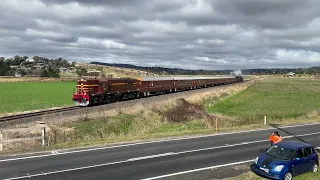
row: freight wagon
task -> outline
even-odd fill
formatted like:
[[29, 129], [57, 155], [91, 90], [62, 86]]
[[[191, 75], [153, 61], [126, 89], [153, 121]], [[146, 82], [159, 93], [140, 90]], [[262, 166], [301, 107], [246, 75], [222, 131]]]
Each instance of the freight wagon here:
[[157, 94], [173, 93], [175, 92], [196, 89], [203, 88], [221, 85], [235, 83], [243, 81], [241, 71], [235, 71], [229, 76], [223, 76], [189, 77], [147, 77], [135, 79], [127, 78], [117, 78], [95, 79], [82, 79], [78, 80], [77, 84], [77, 88], [74, 95], [72, 100], [74, 101], [76, 105], [83, 106], [87, 106], [111, 103], [117, 101], [146, 97]]

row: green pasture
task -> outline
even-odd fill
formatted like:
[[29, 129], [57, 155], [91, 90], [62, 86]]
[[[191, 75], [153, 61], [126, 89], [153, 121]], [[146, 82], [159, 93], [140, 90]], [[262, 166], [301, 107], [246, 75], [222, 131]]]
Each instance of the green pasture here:
[[7, 113], [24, 111], [62, 106], [67, 105], [73, 105], [72, 98], [74, 92], [76, 87], [76, 82], [67, 81], [69, 82], [0, 82], [0, 114]]
[[226, 115], [241, 117], [245, 119], [263, 119], [263, 115], [267, 115], [268, 119], [281, 119], [294, 118], [305, 115], [313, 111], [316, 111], [320, 109], [320, 80], [296, 78], [284, 78], [278, 77], [276, 78], [268, 78], [249, 87], [249, 88], [230, 98], [221, 102], [214, 106], [208, 108], [209, 112], [214, 113], [218, 113]]

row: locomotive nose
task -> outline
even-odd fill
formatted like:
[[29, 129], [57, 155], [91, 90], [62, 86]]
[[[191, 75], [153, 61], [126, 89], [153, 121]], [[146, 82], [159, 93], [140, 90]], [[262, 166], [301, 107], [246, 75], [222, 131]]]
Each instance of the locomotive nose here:
[[86, 95], [77, 95], [77, 96], [73, 98], [74, 102], [77, 106], [88, 106], [90, 101], [89, 102], [89, 97]]

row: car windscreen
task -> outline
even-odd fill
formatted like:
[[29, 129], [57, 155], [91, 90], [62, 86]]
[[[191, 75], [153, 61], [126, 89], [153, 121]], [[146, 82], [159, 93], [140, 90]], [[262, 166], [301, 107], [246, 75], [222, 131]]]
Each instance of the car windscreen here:
[[287, 160], [291, 159], [294, 154], [295, 151], [287, 148], [281, 147], [277, 145], [275, 145], [271, 147], [267, 152], [268, 155], [281, 159]]

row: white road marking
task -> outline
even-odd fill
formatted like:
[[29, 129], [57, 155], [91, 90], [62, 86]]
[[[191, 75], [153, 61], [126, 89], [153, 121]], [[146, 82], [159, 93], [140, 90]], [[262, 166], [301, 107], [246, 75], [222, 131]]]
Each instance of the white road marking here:
[[[215, 149], [239, 146], [257, 143], [264, 142], [270, 140], [262, 140], [258, 141], [246, 142], [241, 143], [223, 146], [214, 147], [201, 149], [187, 151], [177, 152], [176, 153], [172, 152], [161, 154], [154, 155], [135, 158], [131, 158], [123, 161], [114, 162], [101, 164], [89, 166], [85, 166], [81, 167], [68, 169], [64, 170], [55, 171], [42, 173], [31, 175], [16, 177], [6, 179], [4, 180], [24, 179], [22, 178], [32, 177], [43, 176], [53, 174], [78, 170], [87, 169], [97, 167], [105, 166], [124, 163], [143, 160], [148, 159], [160, 157], [170, 156], [188, 153], [202, 151], [210, 150]], [[187, 171], [172, 174], [161, 176], [153, 177], [154, 179], [170, 176], [192, 172], [204, 170], [212, 168], [215, 168], [227, 166], [234, 165], [238, 163], [239, 164], [252, 161], [253, 160], [249, 160], [247, 161], [243, 161], [239, 162], [220, 165], [203, 168]], [[299, 135], [296, 136], [307, 136], [311, 135], [320, 134], [320, 132], [316, 133], [312, 133]], [[292, 136], [286, 136], [282, 138], [289, 138]], [[316, 147], [319, 148], [320, 148], [320, 147]]]
[[129, 162], [127, 159], [126, 161], [122, 161], [109, 163], [102, 164], [89, 166], [76, 168], [69, 169], [56, 171], [52, 172], [40, 173], [41, 174], [28, 175], [24, 176], [16, 177], [5, 179], [3, 180], [10, 180], [21, 179], [33, 177], [42, 176], [53, 174], [59, 173], [72, 171], [85, 169], [97, 167], [104, 166], [112, 165], [117, 164], [128, 162]]
[[174, 155], [175, 153], [174, 152], [170, 152], [170, 153], [159, 154], [155, 155], [147, 156], [140, 157], [128, 159], [128, 161], [136, 161], [141, 160], [154, 158], [166, 156]]
[[[258, 129], [246, 131], [231, 132], [225, 133], [216, 134], [204, 135], [189, 137], [181, 138], [177, 138], [167, 139], [161, 140], [149, 141], [134, 143], [120, 145], [103, 147], [95, 148], [80, 150], [70, 151], [66, 152], [62, 152], [56, 151], [56, 153], [48, 152], [50, 153], [42, 155], [26, 156], [17, 158], [13, 158], [0, 160], [0, 162], [12, 161], [19, 160], [29, 159], [45, 157], [61, 155], [68, 154], [85, 152], [101, 150], [117, 148], [121, 147], [125, 147], [139, 145], [156, 143], [163, 142], [174, 141], [192, 139], [207, 137], [221, 136], [226, 135], [237, 134], [253, 132], [270, 130], [273, 129], [277, 129], [272, 127], [273, 128], [268, 128]], [[279, 126], [279, 127], [284, 129], [286, 128], [299, 127], [316, 125], [320, 124], [320, 123], [312, 123], [310, 124], [288, 125], [289, 126]]]
[[164, 175], [154, 177], [143, 179], [140, 180], [151, 180], [167, 177], [178, 175], [194, 172], [206, 170], [210, 169], [214, 169], [223, 167], [235, 165], [242, 164], [250, 162], [252, 162], [255, 160], [253, 159], [250, 160], [242, 161], [231, 163], [219, 165], [213, 166], [202, 168], [196, 169], [180, 172]]

